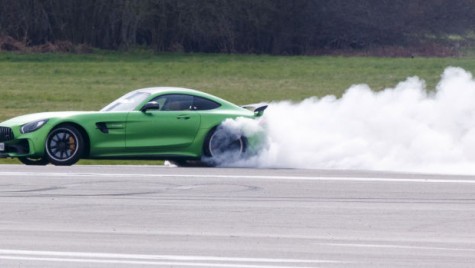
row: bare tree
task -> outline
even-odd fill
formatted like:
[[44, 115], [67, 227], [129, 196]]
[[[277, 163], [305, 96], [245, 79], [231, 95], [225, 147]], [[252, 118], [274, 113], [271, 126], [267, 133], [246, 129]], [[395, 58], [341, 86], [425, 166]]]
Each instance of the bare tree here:
[[9, 36], [21, 41], [26, 45], [35, 45], [65, 40], [75, 44], [83, 44], [106, 49], [128, 49], [135, 46], [143, 46], [162, 51], [249, 53], [296, 54], [310, 53], [320, 49], [359, 49], [377, 46], [395, 45], [402, 46], [415, 42], [441, 40], [450, 34], [464, 35], [471, 32], [475, 22], [475, 0], [435, 0], [431, 1], [419, 0], [272, 0], [81, 0], [0, 0], [0, 35]]

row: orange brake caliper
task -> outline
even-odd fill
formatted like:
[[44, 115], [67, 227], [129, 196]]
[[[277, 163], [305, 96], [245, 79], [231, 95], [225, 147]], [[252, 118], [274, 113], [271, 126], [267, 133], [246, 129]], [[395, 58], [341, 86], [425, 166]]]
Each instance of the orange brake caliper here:
[[76, 144], [75, 140], [73, 136], [70, 136], [69, 139], [70, 148], [69, 149], [73, 152], [74, 152], [76, 148]]

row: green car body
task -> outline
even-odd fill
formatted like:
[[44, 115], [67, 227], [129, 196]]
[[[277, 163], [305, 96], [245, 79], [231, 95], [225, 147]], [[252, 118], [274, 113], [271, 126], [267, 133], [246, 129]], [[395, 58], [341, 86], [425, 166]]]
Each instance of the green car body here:
[[239, 117], [254, 118], [262, 115], [265, 105], [254, 111], [238, 106], [215, 96], [195, 90], [169, 87], [157, 87], [135, 90], [125, 95], [97, 112], [52, 112], [24, 115], [0, 123], [0, 157], [18, 157], [24, 164], [41, 165], [51, 163], [57, 165], [72, 165], [80, 159], [155, 159], [170, 160], [180, 163], [191, 160], [200, 160], [204, 157], [214, 157], [214, 152], [222, 152], [232, 147], [241, 154], [248, 149], [250, 143], [246, 137], [234, 137], [224, 145], [217, 144], [219, 139], [212, 136], [225, 119], [234, 119]]

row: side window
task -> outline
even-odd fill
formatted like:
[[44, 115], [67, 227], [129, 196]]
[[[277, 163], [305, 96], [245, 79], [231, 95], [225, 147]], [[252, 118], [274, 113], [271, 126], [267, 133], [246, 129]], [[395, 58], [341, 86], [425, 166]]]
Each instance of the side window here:
[[211, 100], [200, 97], [196, 97], [196, 96], [194, 97], [193, 108], [195, 110], [210, 110], [215, 109], [221, 106], [220, 104]]
[[171, 95], [167, 95], [159, 96], [152, 101], [156, 101], [160, 106], [160, 110], [163, 111], [178, 111], [189, 110], [192, 108], [193, 104], [193, 96], [181, 94], [169, 94]]

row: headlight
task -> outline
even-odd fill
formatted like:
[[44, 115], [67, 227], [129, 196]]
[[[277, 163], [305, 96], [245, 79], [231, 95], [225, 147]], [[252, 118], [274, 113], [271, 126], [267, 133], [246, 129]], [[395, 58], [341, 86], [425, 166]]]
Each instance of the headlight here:
[[37, 130], [47, 123], [48, 121], [48, 119], [42, 119], [44, 120], [40, 120], [28, 123], [21, 126], [20, 132], [23, 134], [32, 132]]

